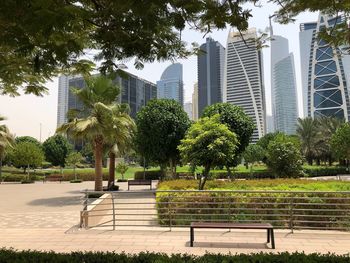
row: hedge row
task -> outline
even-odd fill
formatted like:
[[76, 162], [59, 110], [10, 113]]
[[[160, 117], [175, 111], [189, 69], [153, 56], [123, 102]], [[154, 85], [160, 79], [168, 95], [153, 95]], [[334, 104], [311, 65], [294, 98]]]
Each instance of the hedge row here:
[[65, 263], [67, 262], [74, 263], [111, 262], [136, 263], [146, 263], [150, 262], [165, 263], [219, 263], [223, 262], [240, 263], [265, 263], [276, 262], [321, 263], [348, 263], [350, 259], [349, 255], [321, 254], [314, 253], [307, 255], [303, 253], [291, 253], [285, 252], [276, 254], [270, 253], [225, 255], [221, 254], [206, 254], [202, 256], [197, 256], [185, 254], [178, 254], [168, 255], [160, 253], [149, 253], [143, 252], [134, 255], [122, 253], [118, 254], [110, 252], [73, 252], [68, 254], [49, 252], [25, 251], [18, 251], [3, 249], [0, 252], [0, 262], [11, 262], [42, 263], [47, 262]]

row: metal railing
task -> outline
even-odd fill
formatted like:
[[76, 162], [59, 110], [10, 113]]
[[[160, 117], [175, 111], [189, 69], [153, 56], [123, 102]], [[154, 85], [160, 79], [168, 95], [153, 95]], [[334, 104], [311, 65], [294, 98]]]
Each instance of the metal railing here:
[[227, 190], [215, 191], [202, 191], [190, 190], [180, 191], [170, 190], [168, 191], [132, 191], [104, 192], [84, 191], [84, 205], [81, 218], [81, 226], [86, 228], [97, 227], [110, 227], [114, 229], [120, 226], [154, 226], [174, 228], [187, 226], [192, 222], [200, 221], [205, 222], [239, 222], [246, 223], [267, 222], [273, 224], [275, 228], [293, 229], [321, 229], [350, 231], [350, 192], [323, 192], [287, 191], [231, 191]]

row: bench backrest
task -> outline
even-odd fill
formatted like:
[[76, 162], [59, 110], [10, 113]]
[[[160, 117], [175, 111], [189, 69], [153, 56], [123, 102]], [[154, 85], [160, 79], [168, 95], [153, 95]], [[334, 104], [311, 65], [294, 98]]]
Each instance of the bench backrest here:
[[143, 179], [139, 179], [141, 180], [128, 180], [128, 184], [131, 185], [151, 185], [152, 181], [152, 180], [145, 179], [145, 180]]

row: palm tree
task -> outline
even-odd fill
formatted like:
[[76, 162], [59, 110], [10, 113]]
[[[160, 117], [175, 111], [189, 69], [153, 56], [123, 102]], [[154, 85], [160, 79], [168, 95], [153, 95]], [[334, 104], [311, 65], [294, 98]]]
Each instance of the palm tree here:
[[317, 141], [318, 131], [318, 126], [317, 121], [310, 117], [308, 117], [303, 119], [299, 118], [298, 117], [297, 129], [296, 131], [301, 141], [301, 145], [302, 151], [307, 160], [310, 165], [312, 165], [313, 159], [316, 154], [315, 150], [315, 146]]
[[[14, 142], [14, 138], [13, 136], [9, 131], [8, 127], [5, 125], [0, 125], [0, 184], [2, 180], [2, 165], [3, 159], [6, 153], [7, 148], [12, 146]], [[0, 117], [0, 122], [5, 120], [5, 118], [1, 116]]]

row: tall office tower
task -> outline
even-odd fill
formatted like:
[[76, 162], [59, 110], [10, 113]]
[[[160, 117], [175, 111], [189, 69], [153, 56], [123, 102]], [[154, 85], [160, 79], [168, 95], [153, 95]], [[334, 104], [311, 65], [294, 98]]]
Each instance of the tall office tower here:
[[192, 107], [193, 109], [192, 104], [191, 102], [186, 102], [184, 105], [184, 110], [187, 114], [190, 120], [194, 119], [193, 118]]
[[158, 81], [157, 82], [157, 96], [158, 98], [162, 98], [173, 99], [179, 102], [182, 106], [184, 105], [183, 94], [183, 68], [182, 64], [178, 63], [174, 63], [166, 68], [163, 73], [160, 80]]
[[294, 58], [293, 53], [289, 53], [289, 47], [288, 40], [285, 38], [277, 35], [273, 35], [272, 25], [270, 19], [271, 50], [271, 84], [272, 106], [272, 115], [274, 131], [280, 131], [289, 134], [295, 134], [298, 115], [296, 83], [294, 64]]
[[67, 118], [68, 104], [69, 82], [69, 76], [63, 75], [61, 75], [58, 80], [59, 81], [58, 90], [58, 106], [57, 113], [57, 127], [58, 127], [67, 122]]
[[198, 83], [195, 83], [194, 86], [194, 90], [192, 94], [192, 120], [197, 121], [198, 119]]
[[349, 121], [350, 114], [349, 93], [349, 88], [350, 84], [346, 80], [346, 74], [350, 74], [350, 56], [343, 56], [339, 51], [339, 47], [335, 48], [329, 45], [323, 40], [318, 38], [318, 33], [325, 28], [330, 28], [337, 24], [345, 22], [345, 16], [331, 17], [320, 13], [317, 22], [304, 23], [300, 25], [300, 34], [299, 32], [301, 66], [303, 90], [303, 96], [304, 116], [314, 117], [323, 116], [335, 117]]
[[275, 131], [274, 126], [273, 118], [272, 115], [266, 115], [266, 132], [269, 133], [273, 133]]
[[222, 101], [222, 96], [224, 72], [225, 48], [217, 41], [215, 41], [211, 38], [207, 38], [205, 43], [200, 46], [200, 48], [203, 52], [197, 58], [198, 80], [198, 112], [200, 117], [203, 111], [206, 106], [214, 104]]
[[[128, 76], [127, 78], [123, 78], [118, 76], [113, 82], [118, 84], [121, 88], [121, 93], [118, 98], [118, 102], [125, 103], [129, 104], [130, 108], [130, 115], [135, 118], [137, 113], [141, 107], [145, 105], [150, 99], [157, 98], [157, 88], [155, 84], [140, 78], [136, 76], [129, 73], [125, 72]], [[67, 113], [69, 109], [82, 109], [83, 105], [77, 97], [69, 90], [73, 87], [78, 88], [82, 88], [86, 85], [83, 77], [64, 76], [60, 76], [59, 81], [59, 87], [58, 110], [57, 117], [58, 125], [64, 124], [67, 120]]]
[[224, 84], [223, 101], [242, 107], [246, 114], [252, 118], [256, 126], [252, 138], [253, 143], [257, 142], [259, 138], [265, 135], [266, 131], [266, 113], [264, 88], [262, 52], [257, 48], [256, 41], [257, 36], [256, 29], [252, 28], [241, 34], [237, 32], [230, 32], [228, 36], [226, 52], [225, 67], [224, 69], [225, 73]]

